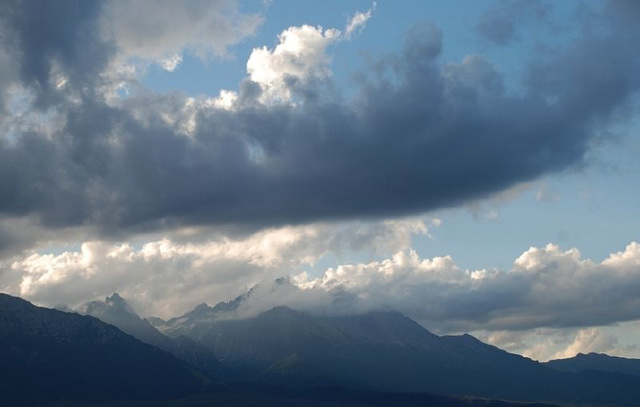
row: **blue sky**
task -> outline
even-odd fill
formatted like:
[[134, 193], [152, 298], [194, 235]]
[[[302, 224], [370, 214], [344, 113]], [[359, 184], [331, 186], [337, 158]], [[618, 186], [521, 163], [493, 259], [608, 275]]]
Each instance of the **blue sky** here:
[[73, 306], [120, 291], [144, 315], [176, 316], [199, 303], [228, 300], [255, 285], [270, 287], [276, 278], [285, 277], [290, 286], [261, 290], [250, 313], [283, 303], [314, 312], [331, 309], [336, 296], [349, 297], [350, 313], [377, 307], [395, 307], [438, 333], [470, 332], [498, 346], [542, 360], [591, 350], [640, 357], [639, 313], [633, 289], [640, 285], [639, 206], [639, 56], [634, 42], [640, 35], [631, 18], [640, 12], [633, 4], [617, 1], [327, 1], [130, 2], [116, 0], [95, 4], [64, 2], [10, 4], [1, 15], [1, 34], [10, 39], [0, 50], [1, 121], [0, 290], [49, 306]]

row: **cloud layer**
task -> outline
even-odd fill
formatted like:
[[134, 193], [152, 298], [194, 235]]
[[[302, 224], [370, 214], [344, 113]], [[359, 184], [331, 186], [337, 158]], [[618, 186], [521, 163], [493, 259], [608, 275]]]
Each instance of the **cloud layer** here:
[[[328, 255], [340, 258], [344, 253], [363, 252], [381, 255], [409, 247], [412, 235], [428, 233], [428, 227], [438, 225], [438, 220], [405, 219], [372, 223], [320, 224], [264, 230], [245, 237], [218, 236], [200, 243], [163, 239], [145, 243], [138, 247], [126, 242], [117, 244], [97, 241], [84, 242], [78, 249], [55, 254], [43, 254], [35, 252], [15, 258], [0, 269], [0, 291], [11, 293], [51, 306], [63, 303], [73, 306], [117, 292], [134, 302], [144, 314], [171, 316], [187, 311], [196, 304], [204, 301], [219, 302], [243, 293], [256, 284], [265, 282], [269, 285], [277, 278], [298, 273]], [[297, 292], [298, 299], [303, 299], [305, 294]]]
[[423, 260], [413, 251], [400, 252], [386, 260], [364, 264], [344, 265], [326, 271], [322, 277], [309, 282], [312, 286], [319, 285], [326, 289], [340, 287], [374, 303], [387, 305], [404, 312], [428, 326], [435, 326], [447, 331], [494, 330], [522, 330], [543, 327], [561, 328], [598, 326], [639, 319], [637, 292], [640, 284], [640, 244], [631, 242], [623, 252], [615, 253], [600, 263], [581, 258], [578, 249], [564, 251], [552, 244], [542, 248], [531, 248], [516, 259], [509, 271], [461, 270], [449, 256]]
[[[277, 305], [286, 305], [315, 312], [354, 313], [369, 309], [391, 308], [401, 311], [437, 332], [486, 331], [521, 331], [543, 328], [587, 328], [640, 319], [640, 305], [637, 295], [640, 289], [640, 244], [632, 242], [623, 250], [598, 263], [581, 257], [578, 249], [562, 250], [557, 246], [532, 247], [517, 258], [509, 270], [463, 270], [448, 256], [423, 259], [411, 247], [411, 236], [425, 233], [438, 224], [438, 220], [406, 219], [373, 223], [323, 224], [269, 229], [241, 238], [221, 237], [201, 243], [187, 243], [166, 239], [150, 242], [137, 247], [127, 243], [85, 242], [79, 250], [55, 254], [32, 254], [16, 258], [0, 271], [0, 289], [49, 305], [65, 302], [72, 306], [117, 292], [132, 300], [143, 313], [175, 316], [204, 301], [211, 303], [228, 300], [259, 284], [241, 311], [246, 315], [259, 313]], [[343, 264], [319, 273], [309, 270], [326, 256], [340, 257], [342, 252], [379, 252], [380, 260]], [[272, 284], [279, 277], [285, 278], [278, 284]]]
[[[602, 15], [584, 17], [585, 26], [597, 26], [549, 54], [541, 55], [526, 70], [526, 80], [517, 92], [506, 87], [500, 70], [482, 55], [471, 55], [459, 62], [441, 61], [442, 33], [428, 22], [409, 30], [401, 51], [369, 68], [353, 98], [345, 100], [331, 82], [329, 46], [339, 37], [345, 40], [372, 15], [359, 13], [343, 31], [307, 26], [285, 29], [274, 48], [256, 48], [248, 62], [248, 75], [236, 91], [224, 92], [221, 99], [189, 98], [179, 94], [159, 95], [140, 87], [123, 59], [135, 57], [174, 66], [182, 52], [224, 54], [227, 47], [254, 32], [260, 17], [242, 15], [233, 1], [176, 4], [169, 2], [163, 13], [147, 13], [139, 3], [117, 2], [31, 2], [5, 2], [2, 8], [2, 44], [0, 51], [0, 80], [4, 85], [2, 127], [8, 129], [0, 139], [0, 215], [6, 219], [21, 219], [45, 229], [66, 230], [77, 227], [93, 235], [110, 236], [204, 224], [227, 225], [255, 230], [265, 227], [342, 219], [396, 216], [463, 204], [552, 172], [581, 164], [597, 131], [608, 124], [640, 86], [640, 73], [637, 47], [638, 31], [629, 21], [639, 13], [630, 3], [612, 2]], [[138, 88], [126, 98], [113, 98], [123, 81]], [[145, 15], [144, 24], [126, 24], [135, 15]], [[171, 15], [172, 24], [158, 24]]]

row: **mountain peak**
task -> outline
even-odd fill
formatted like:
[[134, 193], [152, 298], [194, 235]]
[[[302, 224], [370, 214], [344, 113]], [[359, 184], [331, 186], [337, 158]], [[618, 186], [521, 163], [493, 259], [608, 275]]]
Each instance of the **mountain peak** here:
[[279, 315], [283, 316], [290, 315], [302, 315], [302, 312], [298, 311], [297, 311], [287, 306], [282, 305], [271, 308], [272, 309], [268, 310], [260, 315], [274, 315], [272, 316]]
[[211, 308], [206, 302], [202, 302], [195, 307], [193, 311], [199, 312], [212, 310], [211, 309]]
[[213, 311], [220, 312], [230, 312], [237, 311], [241, 303], [248, 298], [252, 291], [246, 293], [238, 296], [234, 299], [230, 301], [217, 303], [213, 308]]
[[126, 302], [117, 292], [115, 293], [114, 293], [110, 296], [106, 297], [105, 301], [106, 303], [119, 304], [126, 304]]
[[91, 315], [102, 319], [103, 316], [107, 314], [122, 317], [139, 319], [139, 317], [124, 298], [123, 298], [117, 293], [115, 293], [110, 296], [107, 296], [103, 302], [98, 300], [87, 303], [81, 310], [83, 314]]
[[[192, 317], [199, 318], [208, 317], [215, 309], [209, 306], [206, 302], [203, 302], [194, 307], [194, 309], [185, 314], [183, 317]], [[176, 317], [179, 318], [183, 318], [181, 317]], [[171, 321], [172, 319], [168, 320]]]

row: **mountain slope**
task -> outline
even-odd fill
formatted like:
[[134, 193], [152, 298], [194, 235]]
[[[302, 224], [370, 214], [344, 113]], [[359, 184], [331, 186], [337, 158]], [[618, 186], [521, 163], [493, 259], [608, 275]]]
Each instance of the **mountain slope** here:
[[[180, 322], [188, 326], [191, 335], [214, 351], [223, 364], [236, 371], [236, 379], [296, 386], [339, 386], [397, 392], [430, 392], [532, 401], [549, 400], [577, 402], [611, 402], [633, 404], [640, 401], [640, 395], [634, 388], [640, 385], [640, 379], [632, 376], [621, 378], [608, 373], [594, 374], [578, 374], [556, 371], [534, 361], [485, 344], [469, 335], [440, 337], [431, 333], [412, 320], [396, 312], [381, 311], [352, 316], [314, 316], [285, 307], [277, 307], [256, 317], [240, 320], [197, 320], [185, 318]], [[174, 324], [175, 331], [180, 331], [180, 324]]]
[[83, 316], [35, 306], [24, 300], [0, 293], [0, 392], [4, 400], [29, 400], [74, 399], [97, 400], [124, 398], [150, 398], [178, 396], [194, 392], [202, 386], [202, 382], [187, 365], [164, 351], [143, 343], [113, 327], [89, 316]]
[[93, 301], [88, 303], [80, 310], [82, 314], [89, 315], [99, 319], [102, 321], [115, 326], [124, 332], [129, 334], [144, 342], [168, 351], [172, 346], [171, 340], [167, 337], [163, 335], [147, 321], [139, 317], [122, 297], [115, 292], [113, 295], [105, 298], [105, 301]]

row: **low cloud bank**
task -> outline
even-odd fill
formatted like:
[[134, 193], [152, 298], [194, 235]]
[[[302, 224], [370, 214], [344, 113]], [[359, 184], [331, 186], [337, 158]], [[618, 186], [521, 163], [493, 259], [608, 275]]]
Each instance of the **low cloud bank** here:
[[[325, 224], [312, 226], [282, 228], [259, 232], [246, 238], [235, 240], [226, 237], [198, 244], [175, 242], [167, 239], [146, 243], [137, 249], [126, 243], [87, 242], [77, 251], [69, 251], [57, 255], [35, 253], [15, 260], [0, 270], [0, 288], [50, 306], [66, 301], [72, 306], [116, 292], [131, 300], [144, 315], [176, 316], [205, 301], [211, 304], [231, 299], [258, 285], [242, 307], [243, 315], [253, 315], [277, 305], [285, 305], [314, 312], [355, 313], [370, 309], [393, 308], [408, 315], [436, 332], [486, 331], [514, 331], [541, 328], [584, 328], [640, 319], [640, 244], [632, 242], [623, 250], [598, 263], [581, 257], [577, 249], [563, 250], [552, 244], [542, 247], [532, 247], [517, 258], [509, 270], [462, 270], [449, 255], [425, 260], [409, 246], [414, 233], [428, 233], [428, 221], [416, 219], [366, 225], [354, 224], [349, 227]], [[359, 249], [396, 253], [381, 260], [337, 266], [315, 275], [305, 270], [326, 256]]]

